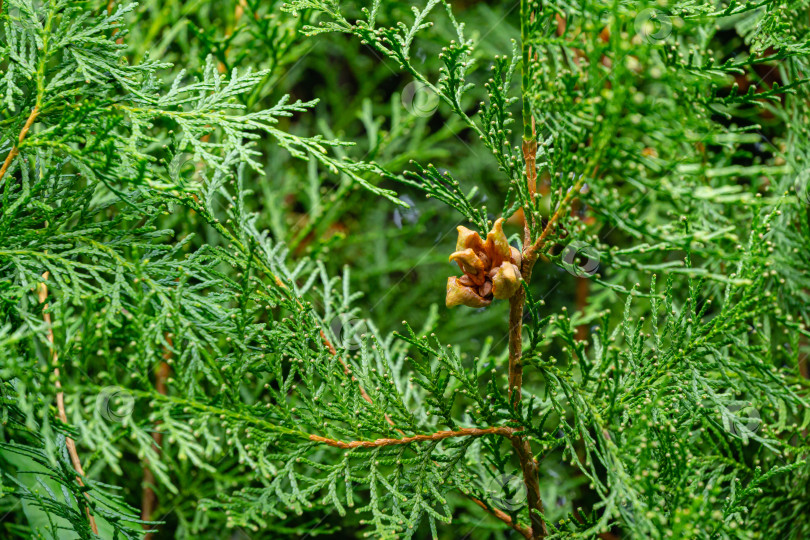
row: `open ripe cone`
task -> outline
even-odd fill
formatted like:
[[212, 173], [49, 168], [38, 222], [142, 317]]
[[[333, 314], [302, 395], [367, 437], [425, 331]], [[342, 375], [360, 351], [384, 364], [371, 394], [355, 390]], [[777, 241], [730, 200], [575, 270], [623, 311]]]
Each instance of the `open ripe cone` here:
[[503, 231], [504, 218], [498, 218], [488, 234], [486, 242], [482, 241], [478, 233], [462, 226], [458, 227], [458, 238], [455, 252], [450, 255], [450, 261], [458, 264], [464, 274], [461, 278], [453, 277], [448, 278], [446, 300], [447, 307], [462, 305], [478, 308], [488, 306], [493, 298], [508, 299], [516, 293], [520, 286], [521, 279], [520, 266], [522, 257], [519, 250], [509, 245], [508, 240]]
[[492, 229], [488, 234], [484, 248], [492, 261], [492, 268], [500, 266], [505, 261], [509, 261], [511, 256], [511, 248], [505, 235], [502, 228], [504, 218], [499, 218], [493, 225]]
[[450, 260], [457, 263], [465, 275], [469, 276], [476, 285], [481, 285], [485, 282], [486, 274], [485, 263], [475, 252], [471, 247], [462, 251], [457, 251], [450, 255]]
[[495, 298], [500, 299], [507, 299], [514, 295], [520, 286], [520, 271], [517, 266], [510, 262], [506, 262], [492, 271], [495, 273], [492, 277], [492, 293]]
[[472, 248], [473, 250], [478, 252], [483, 251], [484, 245], [478, 233], [460, 225], [457, 229], [459, 234], [456, 247], [456, 251], [461, 251], [468, 248]]
[[448, 277], [446, 295], [446, 307], [454, 307], [458, 305], [463, 305], [476, 308], [485, 307], [491, 303], [491, 299], [486, 299], [479, 294], [477, 288], [472, 286], [466, 286], [462, 284], [460, 278], [453, 276]]

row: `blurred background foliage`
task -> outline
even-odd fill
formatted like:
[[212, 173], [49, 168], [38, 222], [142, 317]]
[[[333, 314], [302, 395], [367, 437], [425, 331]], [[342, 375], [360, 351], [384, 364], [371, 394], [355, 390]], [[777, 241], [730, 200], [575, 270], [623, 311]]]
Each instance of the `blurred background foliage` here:
[[[411, 169], [410, 159], [448, 170], [468, 189], [479, 187], [478, 203], [493, 199], [499, 207], [508, 186], [491, 155], [448, 109], [423, 91], [410, 100], [406, 89], [413, 79], [352, 37], [330, 33], [309, 39], [299, 31], [313, 20], [305, 11], [299, 18], [279, 10], [283, 2], [142, 2], [133, 16], [132, 32], [127, 41], [133, 62], [148, 56], [175, 64], [175, 70], [165, 75], [170, 82], [181, 68], [191, 76], [202, 71], [206, 56], [212, 55], [225, 73], [233, 69], [272, 70], [244, 104], [257, 108], [270, 107], [287, 93], [295, 100], [320, 100], [311, 113], [296, 115], [282, 129], [301, 135], [319, 135], [357, 143], [343, 151], [350, 159], [373, 160], [395, 174]], [[256, 191], [251, 210], [259, 211], [258, 229], [270, 229], [275, 240], [286, 242], [296, 255], [330, 255], [323, 258], [333, 275], [345, 265], [351, 267], [352, 290], [365, 293], [360, 302], [383, 332], [399, 328], [402, 320], [420, 321], [433, 305], [442, 305], [447, 274], [454, 271], [446, 258], [455, 245], [456, 227], [464, 223], [439, 202], [424, 198], [424, 193], [391, 180], [368, 178], [398, 192], [410, 208], [401, 208], [380, 199], [370, 202], [367, 194], [348, 180], [294, 159], [270, 140], [257, 146], [265, 161], [263, 174], [248, 171], [247, 186]], [[475, 54], [482, 60], [470, 79], [480, 87], [489, 76], [488, 57], [512, 53], [512, 40], [520, 37], [518, 3], [461, 2], [453, 6], [478, 46]], [[471, 342], [471, 350], [478, 350], [486, 335], [505, 336], [507, 306], [503, 304], [481, 312], [441, 309], [441, 337], [457, 342]], [[437, 78], [441, 64], [437, 56], [442, 44], [456, 37], [447, 19], [440, 19], [421, 37], [414, 57], [420, 70]], [[538, 291], [550, 292], [553, 286], [572, 294], [576, 280], [560, 268], [550, 266], [537, 274]], [[385, 25], [410, 15], [410, 2], [384, 2], [379, 21]], [[480, 89], [474, 97], [484, 99]], [[520, 231], [515, 225], [507, 233]]]

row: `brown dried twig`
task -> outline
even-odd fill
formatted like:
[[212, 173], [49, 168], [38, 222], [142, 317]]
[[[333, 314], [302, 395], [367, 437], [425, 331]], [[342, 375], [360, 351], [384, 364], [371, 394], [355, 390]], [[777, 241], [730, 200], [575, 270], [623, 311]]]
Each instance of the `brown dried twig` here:
[[33, 123], [36, 119], [40, 112], [39, 105], [36, 105], [32, 110], [23, 127], [18, 137], [18, 142], [11, 149], [9, 153], [6, 157], [3, 164], [0, 168], [0, 179], [3, 178], [14, 159], [19, 154], [19, 147], [27, 135]]
[[[42, 275], [43, 281], [38, 288], [38, 299], [40, 304], [44, 304], [43, 309], [43, 318], [48, 327], [47, 334], [47, 338], [51, 348], [51, 361], [54, 366], [55, 386], [58, 392], [56, 396], [57, 406], [59, 417], [62, 423], [68, 425], [64, 399], [64, 394], [61, 390], [60, 371], [58, 367], [58, 356], [54, 344], [54, 337], [51, 318], [46, 301], [48, 294], [48, 289], [45, 283], [50, 273], [46, 272]], [[84, 489], [85, 485], [82, 479], [85, 475], [76, 447], [74, 440], [66, 435], [66, 445], [73, 467], [77, 474], [76, 479], [77, 483]], [[93, 515], [91, 514], [89, 506], [86, 506], [86, 512], [92, 531], [98, 536], [98, 529]], [[85, 491], [84, 495], [89, 502], [89, 496]]]

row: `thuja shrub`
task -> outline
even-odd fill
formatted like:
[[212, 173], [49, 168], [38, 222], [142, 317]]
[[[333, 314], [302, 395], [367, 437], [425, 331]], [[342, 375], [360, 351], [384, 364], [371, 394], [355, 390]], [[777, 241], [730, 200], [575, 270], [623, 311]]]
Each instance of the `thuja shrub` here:
[[808, 347], [810, 312], [810, 182], [808, 2], [743, 1], [410, 3], [376, 0], [349, 4], [329, 0], [109, 3], [60, 0], [0, 1], [0, 516], [3, 538], [547, 538], [810, 538]]

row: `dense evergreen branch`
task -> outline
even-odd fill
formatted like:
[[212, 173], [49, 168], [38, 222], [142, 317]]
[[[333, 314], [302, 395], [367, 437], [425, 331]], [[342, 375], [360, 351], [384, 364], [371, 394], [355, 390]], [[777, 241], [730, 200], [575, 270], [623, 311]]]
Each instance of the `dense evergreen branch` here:
[[713, 2], [519, 3], [452, 5], [444, 0], [343, 2], [321, 0], [140, 3], [3, 0], [0, 4], [0, 292], [0, 512], [0, 537], [140, 538], [158, 530], [162, 537], [220, 538], [245, 533], [271, 537], [362, 534], [382, 538], [437, 538], [468, 523], [483, 540], [509, 533], [525, 538], [735, 539], [808, 536], [810, 398], [807, 375], [810, 244], [807, 105], [810, 49], [807, 2]]

